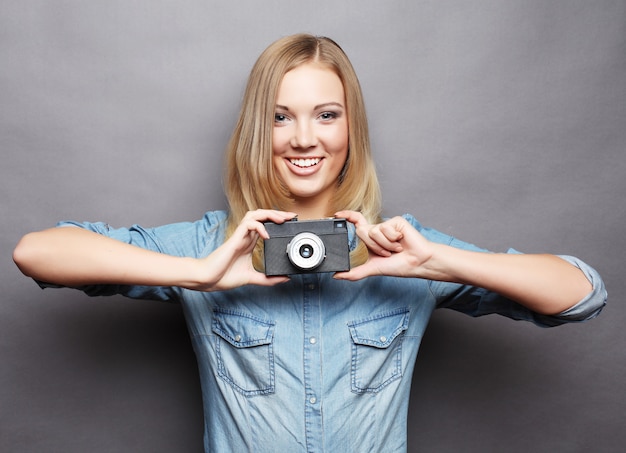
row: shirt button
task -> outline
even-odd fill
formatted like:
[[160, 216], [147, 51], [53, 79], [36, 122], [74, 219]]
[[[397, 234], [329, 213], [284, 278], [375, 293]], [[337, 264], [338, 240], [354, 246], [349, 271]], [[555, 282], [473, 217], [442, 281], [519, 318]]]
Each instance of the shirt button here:
[[310, 397], [309, 400], [310, 404], [316, 404], [317, 400], [316, 397]]
[[316, 337], [310, 337], [309, 339], [309, 343], [312, 344], [316, 344], [317, 342], [317, 341]]
[[307, 289], [312, 290], [314, 290], [316, 286], [316, 285], [312, 283], [308, 285], [307, 284]]
[[380, 342], [383, 343], [385, 343], [387, 341], [387, 337], [383, 336], [380, 337]]
[[236, 335], [234, 338], [235, 342], [240, 342], [241, 340], [241, 335]]

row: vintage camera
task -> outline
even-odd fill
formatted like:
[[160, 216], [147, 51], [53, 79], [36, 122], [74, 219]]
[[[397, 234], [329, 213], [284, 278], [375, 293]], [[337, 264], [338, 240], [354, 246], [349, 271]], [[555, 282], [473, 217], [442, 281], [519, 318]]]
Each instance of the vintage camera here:
[[265, 273], [267, 276], [346, 271], [350, 269], [347, 220], [335, 218], [324, 219], [300, 221], [293, 219], [280, 224], [265, 221], [264, 225], [271, 238], [264, 240]]

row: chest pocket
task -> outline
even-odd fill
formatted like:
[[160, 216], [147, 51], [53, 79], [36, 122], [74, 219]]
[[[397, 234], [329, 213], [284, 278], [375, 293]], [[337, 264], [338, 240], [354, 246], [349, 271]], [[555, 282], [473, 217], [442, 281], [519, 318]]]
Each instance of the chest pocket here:
[[409, 315], [409, 309], [405, 308], [383, 313], [374, 317], [352, 322], [348, 324], [352, 342], [351, 379], [351, 390], [356, 393], [377, 393], [392, 382], [402, 377], [402, 344], [404, 333], [408, 327]]
[[246, 396], [269, 394], [274, 392], [274, 355], [273, 351], [274, 323], [244, 313], [215, 309], [213, 318], [212, 331], [216, 334], [215, 341], [215, 347], [217, 359], [217, 371], [219, 376], [236, 390]]

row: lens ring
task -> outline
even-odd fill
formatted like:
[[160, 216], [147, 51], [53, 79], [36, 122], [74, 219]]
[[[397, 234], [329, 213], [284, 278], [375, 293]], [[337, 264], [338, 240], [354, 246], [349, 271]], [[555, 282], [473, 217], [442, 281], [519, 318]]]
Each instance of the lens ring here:
[[[302, 232], [295, 235], [287, 247], [287, 254], [292, 264], [299, 269], [304, 270], [311, 270], [316, 268], [322, 263], [325, 258], [325, 247], [323, 241], [316, 234], [309, 232]], [[305, 250], [311, 253], [303, 253]]]

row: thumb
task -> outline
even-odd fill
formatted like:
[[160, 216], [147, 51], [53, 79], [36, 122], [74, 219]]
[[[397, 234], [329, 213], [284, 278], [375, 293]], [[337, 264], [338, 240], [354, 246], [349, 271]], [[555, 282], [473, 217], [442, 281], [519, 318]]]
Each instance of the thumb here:
[[370, 276], [380, 274], [376, 270], [370, 263], [371, 262], [367, 262], [354, 268], [349, 271], [343, 272], [338, 272], [333, 275], [333, 279], [339, 280], [356, 281]]

